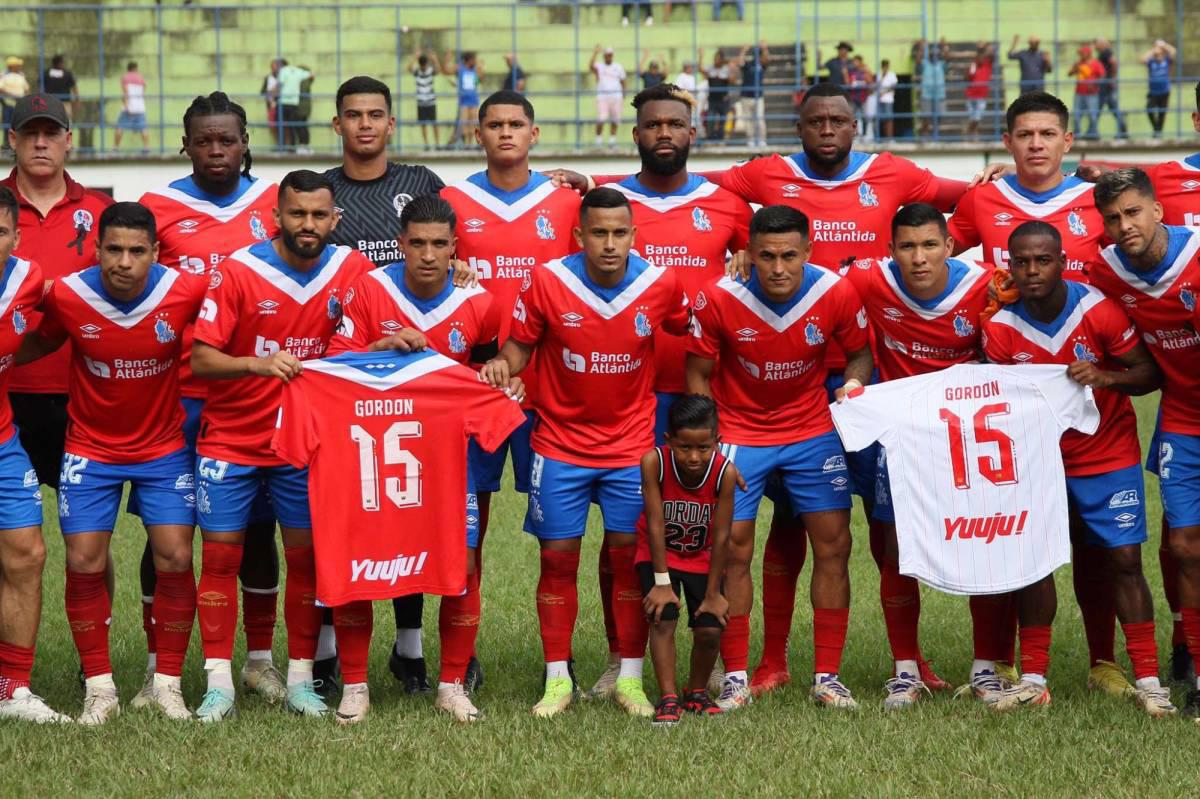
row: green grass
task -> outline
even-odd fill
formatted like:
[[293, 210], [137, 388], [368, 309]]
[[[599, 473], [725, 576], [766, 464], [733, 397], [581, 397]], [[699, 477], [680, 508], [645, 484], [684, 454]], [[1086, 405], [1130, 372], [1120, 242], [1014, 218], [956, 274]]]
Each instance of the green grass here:
[[[533, 602], [538, 563], [535, 542], [519, 530], [524, 503], [511, 491], [497, 498], [487, 546], [483, 623], [479, 643], [488, 683], [477, 699], [487, 718], [472, 727], [457, 726], [432, 710], [432, 699], [401, 696], [385, 665], [391, 632], [391, 609], [378, 604], [372, 671], [372, 711], [367, 723], [353, 729], [290, 717], [277, 708], [243, 697], [239, 718], [215, 727], [174, 724], [151, 715], [128, 712], [101, 730], [0, 725], [0, 795], [269, 796], [495, 795], [500, 796], [641, 795], [954, 796], [1195, 796], [1200, 733], [1189, 721], [1144, 719], [1131, 704], [1086, 692], [1086, 648], [1067, 568], [1058, 573], [1060, 604], [1053, 649], [1051, 707], [997, 717], [976, 704], [940, 696], [907, 714], [885, 716], [878, 706], [891, 665], [877, 600], [877, 573], [869, 554], [860, 513], [855, 512], [854, 603], [842, 675], [863, 705], [855, 715], [822, 711], [807, 701], [805, 676], [811, 667], [811, 613], [801, 601], [791, 647], [793, 686], [725, 719], [690, 720], [667, 732], [625, 716], [613, 705], [580, 704], [559, 718], [538, 722], [527, 713], [539, 694], [541, 654]], [[76, 658], [63, 611], [63, 547], [52, 522], [45, 531], [51, 549], [34, 687], [55, 707], [74, 714], [81, 708]], [[139, 686], [144, 660], [136, 571], [144, 537], [137, 525], [124, 518], [115, 540], [118, 580], [112, 635], [113, 660], [123, 700], [130, 699]], [[972, 658], [966, 600], [925, 591], [922, 646], [944, 676], [961, 682]], [[594, 518], [581, 569], [581, 609], [575, 647], [578, 677], [589, 686], [603, 668], [605, 649], [594, 571], [598, 541]], [[1159, 512], [1155, 481], [1148, 477], [1151, 537], [1144, 556], [1158, 611], [1164, 660], [1170, 631], [1155, 554]], [[197, 635], [185, 670], [185, 694], [194, 707], [203, 688]], [[437, 663], [436, 600], [428, 603], [426, 647], [432, 668]], [[1144, 435], [1153, 421], [1154, 399], [1138, 403]], [[752, 662], [758, 657], [760, 628], [756, 609]], [[284, 663], [282, 628], [277, 638], [276, 662]]]

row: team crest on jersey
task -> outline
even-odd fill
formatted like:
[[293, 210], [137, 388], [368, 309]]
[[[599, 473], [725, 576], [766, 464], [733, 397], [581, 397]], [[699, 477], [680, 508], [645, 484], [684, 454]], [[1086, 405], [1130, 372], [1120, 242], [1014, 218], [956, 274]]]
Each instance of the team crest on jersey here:
[[535, 226], [538, 238], [542, 240], [556, 240], [556, 234], [550, 219], [542, 211], [536, 218]]
[[694, 311], [702, 311], [707, 305], [707, 299], [703, 291], [698, 292], [693, 305]]
[[639, 337], [646, 337], [652, 335], [652, 326], [649, 318], [643, 309], [639, 309], [634, 319], [635, 331]]
[[12, 320], [14, 332], [18, 335], [22, 335], [27, 328], [27, 320], [23, 313], [19, 310], [14, 310], [12, 316]]
[[975, 332], [975, 328], [966, 316], [960, 315], [954, 316], [953, 325], [954, 331], [957, 336], [965, 338], [972, 336]]
[[267, 241], [270, 237], [267, 230], [259, 215], [256, 212], [251, 215], [249, 222], [251, 233], [257, 241]]
[[94, 223], [94, 217], [90, 212], [84, 209], [79, 209], [74, 212], [72, 219], [74, 227], [85, 232], [90, 232]]
[[815, 321], [810, 321], [806, 324], [804, 332], [806, 344], [810, 346], [817, 346], [825, 343], [825, 339], [821, 330]]
[[176, 333], [165, 318], [160, 318], [155, 321], [154, 331], [157, 342], [161, 344], [168, 344], [176, 340]]
[[1094, 352], [1088, 347], [1085, 341], [1080, 340], [1075, 342], [1073, 349], [1073, 356], [1078, 361], [1082, 360], [1097, 363], [1098, 359]]
[[695, 230], [703, 232], [712, 231], [712, 225], [710, 219], [702, 208], [697, 207], [693, 209], [692, 218], [693, 226]]
[[1072, 234], [1078, 236], [1086, 236], [1088, 233], [1088, 229], [1081, 216], [1075, 211], [1071, 211], [1068, 216], [1067, 220], [1069, 229]]
[[337, 295], [332, 295], [328, 298], [327, 305], [327, 315], [332, 320], [339, 320], [342, 316], [342, 305], [338, 300]]
[[859, 202], [862, 207], [879, 207], [879, 201], [873, 189], [870, 184], [865, 181], [859, 184], [858, 192]]
[[1001, 212], [994, 215], [994, 225], [998, 227], [1005, 226], [1011, 226], [1013, 218], [1013, 215], [1007, 212]]
[[394, 196], [392, 200], [392, 204], [398, 219], [401, 214], [408, 203], [412, 201], [412, 196], [406, 193], [399, 193]]
[[448, 345], [451, 352], [458, 354], [465, 352], [467, 348], [467, 340], [465, 336], [458, 327], [452, 327], [449, 333], [449, 340]]
[[1179, 294], [1179, 298], [1181, 302], [1189, 312], [1195, 312], [1196, 308], [1196, 303], [1194, 293], [1188, 288], [1181, 288]]

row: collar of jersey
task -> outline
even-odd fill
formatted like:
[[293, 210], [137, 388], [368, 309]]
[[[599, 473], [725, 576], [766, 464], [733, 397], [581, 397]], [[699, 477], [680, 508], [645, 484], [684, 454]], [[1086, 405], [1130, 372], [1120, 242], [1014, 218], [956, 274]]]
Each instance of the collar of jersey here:
[[1182, 163], [1191, 169], [1200, 170], [1200, 153], [1196, 153], [1182, 160]]
[[219, 208], [225, 208], [236, 203], [253, 185], [258, 179], [241, 175], [234, 191], [226, 195], [217, 195], [203, 190], [196, 183], [192, 174], [168, 184], [170, 188], [183, 193], [194, 199], [209, 203]]
[[1012, 191], [1033, 203], [1042, 204], [1059, 196], [1071, 188], [1085, 183], [1079, 178], [1072, 175], [1064, 176], [1062, 182], [1054, 188], [1041, 192], [1035, 192], [1020, 185], [1016, 175], [1007, 175], [1001, 179]]
[[406, 267], [406, 261], [401, 261], [384, 267], [382, 271], [398, 292], [424, 315], [436, 309], [446, 301], [454, 292], [455, 288], [448, 275], [443, 287], [433, 298], [421, 298], [412, 293], [407, 286], [404, 278]]
[[429, 373], [456, 366], [455, 362], [430, 348], [419, 352], [403, 353], [394, 350], [383, 352], [347, 352], [329, 358], [305, 362], [305, 371], [322, 373], [381, 391], [386, 391]]
[[653, 198], [673, 198], [686, 197], [708, 181], [701, 175], [693, 173], [689, 173], [685, 182], [680, 188], [670, 192], [661, 192], [650, 189], [639, 181], [636, 173], [619, 182], [616, 186], [624, 188], [642, 197]]
[[797, 291], [789, 300], [782, 302], [777, 302], [770, 300], [758, 278], [757, 271], [752, 271], [749, 279], [745, 284], [747, 288], [756, 299], [779, 317], [783, 317], [804, 299], [810, 289], [822, 276], [822, 271], [813, 265], [805, 263], [801, 285]]
[[587, 289], [606, 303], [612, 303], [652, 265], [632, 251], [628, 257], [626, 271], [620, 282], [612, 287], [603, 287], [593, 282], [587, 274], [584, 257], [582, 251], [561, 259], [562, 265]]
[[1030, 314], [1024, 301], [1019, 301], [1006, 307], [1028, 325], [1050, 338], [1057, 336], [1074, 314], [1080, 303], [1088, 294], [1088, 290], [1085, 284], [1070, 280], [1064, 280], [1068, 292], [1062, 309], [1055, 319], [1048, 322], [1043, 322], [1035, 318]]
[[[1166, 226], [1169, 235], [1168, 256], [1155, 269], [1145, 273], [1133, 269], [1115, 244], [1105, 247], [1101, 252], [1101, 256], [1118, 278], [1131, 287], [1159, 300], [1173, 285], [1175, 281], [1184, 271], [1200, 249], [1200, 233], [1192, 228], [1177, 226]], [[1174, 246], [1178, 246], [1178, 250], [1171, 256]]]
[[1127, 271], [1136, 274], [1145, 282], [1151, 285], [1157, 284], [1175, 263], [1193, 234], [1192, 229], [1181, 226], [1173, 226], [1163, 225], [1168, 234], [1168, 248], [1162, 261], [1151, 270], [1143, 272], [1135, 269], [1124, 252], [1119, 247], [1115, 249], [1116, 256]]
[[550, 182], [549, 178], [537, 172], [530, 172], [528, 181], [520, 188], [510, 191], [501, 190], [489, 181], [486, 171], [481, 171], [470, 176], [465, 180], [506, 205], [512, 205], [523, 199], [543, 184]]
[[850, 151], [846, 167], [834, 176], [828, 178], [820, 176], [812, 171], [806, 154], [801, 152], [785, 157], [803, 176], [816, 183], [837, 184], [860, 178], [866, 167], [874, 159], [875, 155], [857, 151]]
[[276, 252], [272, 240], [257, 243], [247, 248], [249, 253], [275, 269], [303, 287], [307, 285], [319, 276], [338, 249], [332, 245], [326, 245], [316, 265], [311, 269], [307, 271], [296, 270], [285, 262]]
[[108, 293], [104, 288], [101, 276], [101, 268], [97, 265], [84, 270], [78, 273], [80, 280], [88, 286], [98, 297], [126, 315], [130, 314], [152, 294], [168, 270], [160, 264], [156, 263], [150, 267], [145, 288], [135, 299], [128, 301], [119, 300]]
[[18, 265], [23, 261], [14, 255], [10, 255], [6, 260], [3, 271], [3, 275], [0, 279], [0, 294], [7, 295], [11, 283]]
[[931, 310], [936, 308], [949, 296], [954, 293], [956, 289], [971, 270], [967, 264], [956, 258], [949, 258], [946, 263], [949, 273], [949, 277], [945, 289], [935, 297], [927, 300], [920, 299], [912, 295], [904, 284], [899, 267], [894, 260], [889, 260], [885, 263], [885, 267], [891, 274], [894, 279], [892, 283], [911, 304], [926, 310]]

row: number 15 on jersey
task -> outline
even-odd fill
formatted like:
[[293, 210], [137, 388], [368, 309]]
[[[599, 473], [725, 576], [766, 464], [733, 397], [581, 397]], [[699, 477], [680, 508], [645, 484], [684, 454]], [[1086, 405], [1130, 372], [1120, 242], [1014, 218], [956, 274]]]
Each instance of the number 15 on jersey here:
[[[419, 439], [422, 435], [422, 424], [415, 421], [402, 421], [391, 424], [382, 436], [383, 444], [382, 467], [399, 467], [397, 475], [386, 475], [383, 482], [385, 495], [397, 508], [416, 507], [421, 505], [421, 462], [403, 446], [404, 439]], [[359, 424], [350, 425], [350, 437], [358, 446], [362, 509], [368, 511], [379, 511], [381, 507], [380, 488], [380, 462], [377, 439]]]

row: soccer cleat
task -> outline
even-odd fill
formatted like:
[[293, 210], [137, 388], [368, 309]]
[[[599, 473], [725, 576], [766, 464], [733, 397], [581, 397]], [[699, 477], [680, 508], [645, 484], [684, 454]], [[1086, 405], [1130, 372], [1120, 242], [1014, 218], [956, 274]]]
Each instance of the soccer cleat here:
[[258, 695], [271, 703], [279, 703], [287, 698], [287, 689], [283, 677], [270, 660], [253, 659], [245, 662], [240, 675], [242, 685], [247, 690]]
[[321, 717], [329, 714], [329, 709], [322, 698], [316, 691], [313, 682], [309, 680], [287, 687], [286, 707], [289, 711], [302, 716], [313, 717]]
[[830, 674], [823, 677], [814, 684], [810, 692], [810, 696], [815, 703], [828, 707], [851, 710], [857, 709], [858, 705], [847, 688], [840, 680], [836, 674]]
[[314, 688], [321, 697], [327, 701], [336, 697], [340, 690], [340, 662], [336, 655], [332, 657], [315, 660], [313, 666], [313, 678]]
[[397, 681], [399, 681], [407, 694], [419, 694], [428, 693], [432, 690], [428, 681], [425, 661], [423, 657], [413, 658], [407, 658], [399, 656], [393, 647], [389, 660], [389, 669]]
[[436, 709], [447, 713], [456, 721], [463, 723], [470, 723], [479, 720], [482, 713], [472, 702], [463, 683], [458, 680], [453, 683], [445, 686], [439, 684], [435, 705]]
[[1192, 689], [1187, 692], [1184, 706], [1180, 714], [1185, 718], [1190, 718], [1200, 725], [1200, 689]]
[[719, 708], [724, 712], [729, 712], [749, 705], [753, 698], [750, 690], [743, 679], [726, 675], [716, 702]]
[[473, 694], [483, 688], [484, 684], [484, 675], [480, 660], [473, 654], [468, 663], [464, 679], [464, 688], [469, 694]]
[[540, 718], [550, 718], [565, 710], [571, 703], [574, 697], [574, 689], [572, 680], [568, 677], [546, 678], [543, 697], [532, 708], [533, 716]]
[[210, 688], [204, 695], [201, 703], [195, 713], [196, 717], [200, 722], [213, 723], [232, 718], [236, 715], [235, 694], [232, 690], [220, 688]]
[[998, 660], [995, 664], [995, 673], [998, 678], [1008, 684], [1009, 686], [1017, 684], [1021, 679], [1020, 675], [1014, 665]]
[[672, 727], [680, 721], [682, 713], [682, 708], [675, 693], [662, 696], [656, 708], [651, 724], [656, 727]]
[[22, 687], [15, 690], [11, 698], [0, 701], [0, 719], [14, 719], [36, 723], [61, 723], [68, 724], [73, 722], [70, 716], [56, 712], [47, 705], [42, 698], [32, 693], [28, 687]]
[[706, 717], [718, 716], [723, 713], [720, 707], [713, 701], [705, 690], [696, 690], [688, 693], [685, 699], [683, 707], [686, 712]]
[[707, 682], [707, 690], [710, 695], [714, 697], [719, 695], [725, 676], [725, 672], [722, 664], [718, 661], [714, 665]]
[[655, 707], [649, 700], [644, 691], [641, 677], [619, 677], [616, 682], [614, 697], [617, 703], [630, 715], [645, 717], [653, 716], [655, 712]]
[[612, 699], [616, 690], [620, 667], [620, 657], [610, 652], [607, 665], [604, 671], [592, 688], [586, 694], [587, 699], [595, 700]]
[[86, 726], [100, 726], [119, 715], [120, 711], [119, 700], [115, 685], [95, 685], [87, 686], [84, 700], [83, 709], [76, 722]]
[[336, 720], [339, 725], [349, 725], [359, 723], [365, 719], [370, 705], [368, 687], [366, 683], [347, 685], [342, 692], [341, 699], [335, 715]]
[[1099, 690], [1114, 696], [1132, 696], [1135, 692], [1134, 687], [1130, 684], [1119, 666], [1110, 661], [1100, 660], [1090, 668], [1087, 685], [1090, 690]]
[[996, 701], [990, 705], [992, 709], [998, 712], [1004, 712], [1025, 706], [1043, 706], [1051, 704], [1051, 697], [1046, 685], [1023, 679], [1014, 685], [1004, 690]]
[[1136, 704], [1152, 718], [1160, 718], [1175, 715], [1178, 711], [1171, 701], [1169, 689], [1164, 687], [1153, 687], [1155, 688], [1135, 689], [1133, 697]]
[[142, 687], [139, 691], [128, 704], [131, 709], [141, 709], [151, 707], [153, 703], [154, 671], [147, 671]]
[[955, 700], [969, 694], [986, 705], [991, 705], [998, 701], [1006, 689], [1010, 687], [1010, 683], [999, 676], [991, 670], [984, 670], [972, 675], [969, 681], [958, 689], [954, 695]]
[[919, 658], [918, 663], [920, 680], [930, 692], [939, 692], [948, 691], [953, 689], [953, 685], [939, 676], [933, 669], [931, 661], [927, 661]]
[[921, 700], [923, 695], [931, 695], [929, 687], [920, 679], [903, 671], [901, 674], [886, 681], [885, 686], [886, 697], [883, 701], [883, 710], [888, 711], [906, 709], [914, 706]]
[[1168, 666], [1168, 678], [1171, 682], [1195, 686], [1195, 672], [1194, 663], [1186, 643], [1180, 643], [1173, 647]]
[[180, 678], [161, 675], [155, 675], [151, 689], [151, 706], [158, 710], [169, 719], [181, 721], [192, 719], [192, 715], [186, 705], [182, 692]]
[[758, 697], [768, 692], [782, 688], [790, 683], [790, 676], [786, 664], [777, 665], [763, 660], [754, 671], [750, 683], [750, 690], [753, 696]]

